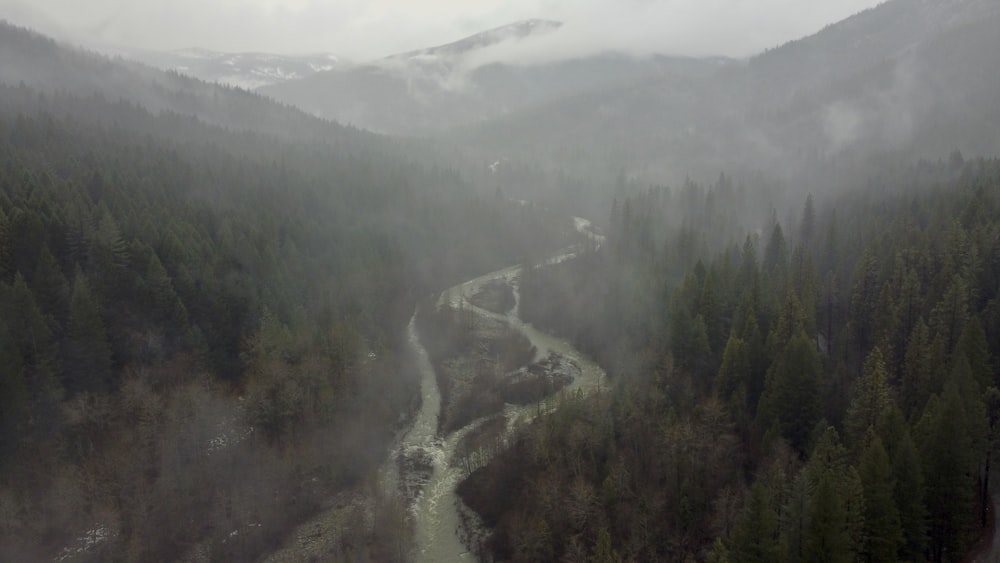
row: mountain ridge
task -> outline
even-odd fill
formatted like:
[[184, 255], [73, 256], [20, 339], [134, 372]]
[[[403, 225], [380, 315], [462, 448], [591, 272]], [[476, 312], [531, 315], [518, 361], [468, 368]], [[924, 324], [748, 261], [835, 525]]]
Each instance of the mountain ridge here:
[[524, 19], [469, 35], [455, 41], [436, 46], [404, 52], [389, 56], [384, 59], [404, 59], [431, 55], [438, 56], [454, 56], [464, 54], [474, 50], [495, 45], [501, 42], [512, 40], [520, 40], [556, 31], [562, 27], [563, 23], [555, 20], [537, 19]]
[[[777, 174], [789, 181], [808, 170], [826, 167], [839, 160], [854, 161], [872, 152], [897, 154], [902, 158], [936, 158], [955, 149], [974, 156], [1000, 152], [1000, 116], [994, 100], [1000, 96], [1000, 78], [981, 70], [995, 65], [993, 53], [1000, 52], [1000, 5], [973, 0], [922, 2], [894, 0], [827, 27], [816, 34], [770, 49], [752, 58], [684, 82], [669, 76], [655, 76], [641, 84], [612, 88], [599, 93], [556, 101], [449, 133], [451, 143], [461, 147], [477, 147], [487, 159], [507, 158], [515, 169], [519, 162], [546, 162], [553, 176], [562, 170], [578, 170], [577, 182], [611, 182], [621, 172], [641, 183], [683, 183], [687, 176], [703, 179], [717, 177], [720, 171]], [[906, 23], [926, 17], [923, 33], [913, 32]], [[552, 183], [543, 174], [536, 175], [536, 184]]]
[[[321, 72], [305, 78], [261, 87], [258, 92], [322, 117], [360, 126], [380, 133], [423, 136], [492, 119], [566, 97], [646, 80], [667, 70], [676, 75], [679, 68], [687, 68], [694, 59], [689, 57], [639, 57], [617, 52], [608, 52], [584, 58], [572, 58], [539, 65], [511, 65], [492, 59], [476, 60], [473, 55], [485, 49], [528, 40], [556, 32], [564, 25], [556, 20], [523, 20], [468, 36], [451, 43], [397, 54], [351, 67]], [[719, 64], [717, 58], [708, 64]]]

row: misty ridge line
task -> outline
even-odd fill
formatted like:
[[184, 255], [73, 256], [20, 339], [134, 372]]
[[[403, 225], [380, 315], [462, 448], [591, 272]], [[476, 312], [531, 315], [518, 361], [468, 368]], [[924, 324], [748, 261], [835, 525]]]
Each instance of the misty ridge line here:
[[[465, 544], [484, 558], [539, 560], [736, 560], [762, 546], [768, 560], [781, 560], [783, 545], [837, 552], [842, 561], [883, 548], [882, 560], [942, 559], [964, 552], [990, 492], [985, 486], [1000, 407], [996, 367], [1000, 352], [1000, 163], [975, 157], [1000, 154], [1000, 75], [989, 72], [1000, 49], [1000, 4], [986, 0], [891, 0], [809, 36], [744, 59], [607, 52], [608, 41], [587, 43], [587, 25], [531, 20], [369, 63], [191, 52], [174, 55], [205, 79], [69, 48], [35, 32], [0, 23], [0, 371], [0, 560], [36, 560], [256, 560], [283, 547], [291, 560], [419, 561], [423, 526], [437, 526], [402, 487], [382, 486], [379, 470], [447, 478], [434, 494], [476, 511], [485, 525]], [[560, 409], [539, 408], [519, 426], [499, 417], [460, 435], [449, 432], [485, 415], [521, 412], [506, 405], [547, 395]], [[464, 452], [490, 451], [463, 474], [435, 456], [440, 441], [462, 438]], [[608, 376], [608, 393], [556, 395], [559, 386], [589, 383], [571, 365]], [[520, 336], [477, 315], [481, 306], [520, 328], [522, 321], [545, 331]], [[644, 3], [636, 52], [666, 4]], [[419, 425], [420, 444], [409, 461], [393, 444]], [[777, 527], [777, 512], [793, 502], [802, 525]], [[234, 73], [243, 81], [276, 81], [255, 90], [219, 84]], [[553, 341], [567, 358], [534, 362]], [[435, 373], [419, 373], [413, 354], [434, 361]], [[420, 403], [427, 376], [442, 395]], [[450, 519], [439, 532], [464, 551]]]
[[[85, 10], [66, 0], [43, 0], [31, 3], [19, 0], [7, 0], [0, 10], [0, 15], [63, 39], [98, 40], [109, 46], [128, 46], [155, 51], [168, 51], [194, 46], [222, 52], [268, 51], [282, 54], [332, 52], [349, 60], [366, 61], [443, 43], [511, 22], [545, 19], [566, 22], [575, 29], [567, 41], [575, 44], [584, 57], [595, 43], [601, 48], [695, 55], [716, 54], [743, 57], [790, 38], [810, 33], [826, 24], [875, 5], [874, 0], [853, 0], [813, 3], [807, 6], [785, 0], [765, 0], [748, 7], [681, 0], [662, 2], [588, 0], [569, 2], [559, 0], [541, 5], [535, 0], [489, 1], [470, 5], [449, 0], [435, 0], [417, 5], [388, 0], [343, 0], [334, 4], [310, 0], [256, 0], [240, 3], [217, 3], [208, 8], [183, 0], [167, 5], [139, 2], [124, 6], [105, 0], [98, 0]], [[755, 28], [754, 34], [745, 32], [748, 25]]]

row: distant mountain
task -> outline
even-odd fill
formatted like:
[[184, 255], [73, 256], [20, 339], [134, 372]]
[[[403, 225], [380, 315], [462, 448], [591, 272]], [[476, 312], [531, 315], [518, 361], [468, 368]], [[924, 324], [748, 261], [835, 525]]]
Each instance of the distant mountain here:
[[752, 169], [789, 177], [824, 163], [863, 158], [876, 152], [936, 158], [957, 149], [969, 155], [1000, 155], [1000, 73], [996, 72], [996, 54], [1000, 52], [1000, 3], [990, 0], [892, 0], [833, 25], [812, 36], [772, 49], [745, 61], [718, 65], [714, 72], [658, 75], [641, 84], [626, 84], [515, 112], [449, 135], [451, 144], [480, 152], [482, 160], [505, 158], [515, 167], [520, 163], [543, 163], [553, 171], [573, 170], [582, 177], [612, 178], [619, 172], [644, 181], [680, 183], [686, 176], [715, 177], [719, 172]]
[[224, 84], [249, 89], [308, 77], [319, 72], [329, 71], [347, 65], [344, 61], [335, 55], [329, 54], [301, 55], [280, 55], [260, 53], [223, 53], [199, 49], [187, 49], [167, 52], [127, 51], [123, 55], [160, 69], [176, 71], [208, 82]]
[[361, 65], [318, 73], [303, 79], [284, 82], [259, 89], [261, 93], [320, 116], [387, 133], [425, 135], [460, 126], [479, 123], [567, 97], [617, 86], [633, 84], [656, 76], [692, 66], [692, 61], [661, 58], [637, 58], [615, 53], [545, 64], [521, 66], [490, 61], [491, 49], [522, 46], [525, 42], [558, 32], [561, 23], [547, 20], [527, 20], [474, 35], [450, 44], [396, 55]]
[[209, 124], [233, 130], [247, 130], [280, 138], [311, 139], [346, 145], [369, 143], [374, 136], [361, 131], [318, 119], [295, 108], [280, 105], [257, 94], [237, 88], [209, 83], [174, 72], [167, 72], [120, 58], [113, 59], [59, 43], [32, 31], [0, 22], [0, 82], [15, 86], [21, 83], [47, 95], [57, 96], [64, 92], [80, 96], [99, 96], [111, 101], [122, 101], [144, 107], [155, 113], [168, 112], [193, 116]]
[[387, 60], [426, 60], [431, 57], [451, 58], [452, 62], [456, 62], [457, 58], [475, 51], [504, 42], [521, 40], [532, 37], [537, 37], [562, 28], [562, 23], [557, 21], [537, 19], [529, 19], [481, 32], [454, 42], [443, 45], [390, 56]]

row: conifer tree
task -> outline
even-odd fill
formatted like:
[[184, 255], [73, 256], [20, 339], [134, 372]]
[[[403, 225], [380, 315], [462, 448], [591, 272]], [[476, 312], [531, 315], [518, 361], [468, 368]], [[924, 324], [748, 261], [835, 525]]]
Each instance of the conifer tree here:
[[864, 492], [864, 527], [862, 551], [865, 560], [872, 563], [879, 562], [892, 562], [897, 560], [897, 551], [902, 542], [902, 531], [894, 494], [893, 474], [889, 459], [880, 439], [871, 431], [867, 437], [867, 446], [862, 454], [859, 464], [859, 472]]
[[880, 349], [877, 347], [872, 350], [865, 363], [862, 377], [856, 382], [852, 400], [846, 414], [844, 425], [848, 444], [856, 446], [860, 445], [862, 439], [870, 428], [877, 431], [879, 420], [891, 405], [886, 369]]
[[4, 461], [14, 453], [19, 442], [29, 413], [29, 400], [28, 389], [24, 376], [24, 368], [21, 356], [6, 324], [0, 319], [0, 468], [4, 467]]
[[811, 496], [808, 517], [803, 540], [806, 561], [818, 563], [847, 563], [852, 560], [851, 543], [847, 527], [847, 514], [833, 475], [829, 473], [822, 473]]
[[763, 485], [759, 482], [754, 484], [733, 533], [733, 538], [728, 559], [733, 563], [764, 563], [778, 561], [780, 557], [780, 546], [777, 535], [778, 530], [777, 515], [767, 499]]
[[819, 420], [821, 413], [820, 395], [821, 389], [819, 360], [815, 347], [801, 331], [786, 346], [768, 372], [767, 379], [758, 414], [758, 429], [768, 429], [774, 420], [791, 446], [801, 452], [805, 452], [808, 446], [810, 432]]
[[894, 497], [899, 515], [902, 540], [899, 550], [899, 559], [906, 561], [915, 561], [923, 556], [927, 543], [927, 514], [924, 502], [925, 494], [923, 475], [923, 467], [915, 444], [908, 430], [902, 435], [893, 457], [892, 462], [894, 485]]
[[65, 387], [72, 393], [87, 391], [100, 393], [107, 390], [110, 383], [111, 369], [111, 351], [104, 323], [101, 318], [97, 302], [84, 275], [78, 267], [75, 277], [70, 304], [69, 324], [67, 334], [67, 350], [65, 360]]
[[929, 547], [932, 559], [936, 561], [958, 558], [963, 546], [963, 535], [972, 515], [974, 484], [971, 471], [974, 461], [971, 440], [967, 432], [963, 402], [957, 386], [954, 382], [949, 382], [941, 399], [934, 396], [928, 402], [918, 427], [921, 439], [920, 457], [924, 464], [926, 503], [928, 514]]
[[972, 316], [966, 323], [957, 345], [958, 352], [964, 355], [969, 364], [973, 378], [982, 391], [994, 384], [994, 377], [988, 344], [983, 326], [978, 316]]
[[9, 280], [13, 273], [12, 253], [11, 228], [9, 219], [2, 206], [0, 206], [0, 281]]
[[878, 281], [879, 270], [875, 252], [872, 247], [867, 247], [854, 272], [854, 282], [850, 300], [850, 322], [854, 346], [853, 352], [860, 362], [863, 356], [873, 344], [874, 332], [874, 314], [877, 308], [877, 302], [879, 294]]
[[746, 408], [747, 391], [750, 386], [750, 378], [751, 372], [750, 359], [746, 343], [733, 333], [728, 340], [722, 358], [722, 364], [715, 382], [715, 390], [716, 396], [725, 401], [735, 410], [742, 410]]
[[42, 311], [51, 319], [50, 325], [57, 330], [61, 329], [68, 315], [70, 292], [69, 283], [46, 244], [40, 250], [38, 262], [33, 278], [32, 288], [37, 302]]
[[904, 411], [911, 419], [921, 413], [927, 401], [932, 394], [937, 392], [932, 377], [932, 372], [937, 366], [932, 365], [932, 355], [930, 339], [930, 330], [921, 318], [916, 324], [910, 336], [904, 360], [904, 369], [901, 392], [901, 400]]

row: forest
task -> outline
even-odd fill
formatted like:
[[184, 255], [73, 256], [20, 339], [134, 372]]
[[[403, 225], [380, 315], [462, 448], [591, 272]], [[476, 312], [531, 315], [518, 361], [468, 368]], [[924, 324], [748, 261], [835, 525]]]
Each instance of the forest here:
[[[809, 5], [811, 21], [785, 3], [642, 3], [644, 9], [596, 0], [559, 15], [563, 0], [468, 6], [458, 16], [391, 0], [317, 7], [320, 0], [239, 2], [241, 21], [210, 29], [233, 2], [183, 15], [183, 33], [168, 39], [169, 20], [182, 4], [96, 0], [84, 10], [68, 1], [0, 2], [0, 562], [507, 562], [637, 563], [976, 562], [1000, 555], [996, 462], [1000, 430], [1000, 74], [992, 72], [1000, 42], [1000, 3], [984, 0], [863, 0]], [[328, 46], [357, 40], [355, 54], [266, 52], [254, 41], [289, 50], [315, 26]], [[702, 9], [693, 38], [667, 31]], [[751, 23], [761, 13], [810, 36]]]
[[[410, 373], [401, 331], [421, 295], [471, 274], [521, 260], [547, 245], [560, 246], [569, 227], [541, 211], [507, 201], [501, 194], [478, 196], [451, 173], [370, 150], [353, 155], [219, 128], [176, 114], [154, 115], [132, 104], [70, 95], [47, 96], [23, 86], [0, 86], [0, 395], [0, 559], [37, 560], [60, 555], [59, 548], [88, 535], [103, 538], [93, 560], [171, 560], [191, 556], [191, 550], [207, 551], [213, 559], [247, 560], [274, 547], [294, 524], [317, 512], [333, 493], [362, 488], [412, 407], [417, 381]], [[347, 552], [397, 547], [404, 529], [358, 525], [357, 538], [344, 542]], [[86, 122], [93, 115], [114, 116], [109, 125]], [[381, 511], [398, 510], [389, 498]]]
[[[948, 160], [887, 168], [877, 181], [816, 201], [809, 195], [791, 224], [765, 219], [766, 229], [748, 233], [729, 218], [742, 207], [738, 188], [726, 176], [710, 187], [691, 183], [678, 191], [654, 187], [614, 205], [610, 212], [609, 246], [578, 260], [525, 273], [522, 302], [532, 321], [567, 336], [605, 365], [614, 385], [607, 393], [567, 395], [556, 411], [521, 428], [508, 450], [460, 484], [459, 493], [494, 530], [481, 548], [487, 559], [507, 561], [962, 561], [989, 522], [991, 457], [995, 454], [1000, 407], [996, 366], [1000, 347], [1000, 161], [963, 159], [957, 152]], [[678, 212], [692, 220], [680, 225], [667, 219]]]

